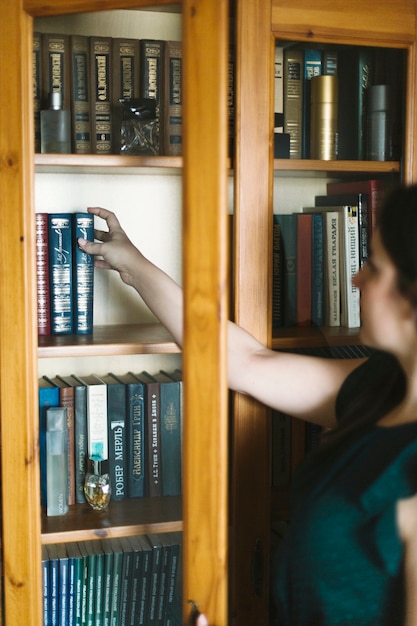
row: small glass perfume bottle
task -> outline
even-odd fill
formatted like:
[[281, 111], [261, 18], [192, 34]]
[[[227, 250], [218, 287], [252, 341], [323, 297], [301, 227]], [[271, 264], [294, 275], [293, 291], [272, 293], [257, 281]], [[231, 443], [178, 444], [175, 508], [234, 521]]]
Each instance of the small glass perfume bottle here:
[[41, 153], [71, 153], [71, 128], [70, 111], [62, 109], [62, 93], [58, 92], [53, 92], [49, 94], [49, 108], [41, 111], [40, 115], [41, 133]]
[[89, 505], [95, 510], [99, 511], [104, 510], [108, 507], [111, 497], [111, 493], [110, 478], [108, 473], [101, 473], [102, 469], [100, 460], [93, 459], [89, 459], [89, 463], [90, 467], [85, 476], [84, 485], [84, 494]]
[[64, 407], [50, 407], [46, 413], [47, 426], [46, 433], [46, 464], [47, 486], [47, 516], [65, 515], [68, 511], [68, 452], [67, 409]]

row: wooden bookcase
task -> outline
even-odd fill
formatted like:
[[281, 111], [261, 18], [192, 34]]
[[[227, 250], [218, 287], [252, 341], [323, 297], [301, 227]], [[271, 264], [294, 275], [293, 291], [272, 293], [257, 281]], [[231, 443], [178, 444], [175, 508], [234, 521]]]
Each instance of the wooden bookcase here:
[[[232, 399], [233, 419], [229, 421], [226, 381], [227, 257], [227, 85], [228, 13], [226, 3], [213, 0], [187, 1], [174, 5], [168, 0], [61, 0], [60, 4], [38, 0], [4, 0], [0, 34], [0, 168], [3, 220], [0, 235], [1, 274], [0, 289], [0, 388], [3, 574], [3, 615], [5, 624], [41, 626], [41, 543], [64, 540], [70, 531], [80, 540], [105, 532], [117, 535], [184, 528], [184, 615], [188, 616], [187, 599], [195, 599], [213, 626], [264, 626], [268, 621], [268, 568], [270, 513], [269, 464], [270, 429], [269, 410], [247, 398], [236, 396]], [[182, 502], [161, 502], [158, 511], [149, 506], [114, 509], [110, 531], [82, 521], [77, 515], [64, 522], [41, 523], [37, 435], [37, 358], [176, 352], [179, 348], [156, 325], [141, 337], [134, 328], [98, 330], [92, 343], [81, 346], [45, 341], [37, 346], [34, 247], [34, 170], [32, 108], [32, 34], [34, 17], [116, 9], [150, 8], [156, 10], [182, 10], [185, 59], [185, 114], [186, 138], [184, 159], [129, 159], [122, 164], [127, 168], [183, 168], [183, 238], [185, 329], [183, 364], [185, 381], [184, 494]], [[416, 51], [416, 5], [414, 0], [344, 4], [327, 0], [262, 0], [234, 0], [236, 84], [235, 89], [236, 131], [233, 165], [235, 226], [233, 251], [234, 320], [274, 348], [356, 342], [353, 333], [290, 332], [273, 339], [271, 329], [271, 267], [273, 194], [279, 194], [281, 177], [296, 181], [299, 176], [332, 178], [391, 174], [393, 168], [407, 183], [417, 179], [417, 148], [413, 140], [417, 122]], [[407, 50], [406, 130], [401, 165], [363, 162], [272, 161], [273, 55], [274, 39], [396, 47]], [[107, 171], [121, 167], [120, 157], [59, 156], [52, 161], [43, 155], [36, 157], [36, 167], [51, 171], [89, 168]]]

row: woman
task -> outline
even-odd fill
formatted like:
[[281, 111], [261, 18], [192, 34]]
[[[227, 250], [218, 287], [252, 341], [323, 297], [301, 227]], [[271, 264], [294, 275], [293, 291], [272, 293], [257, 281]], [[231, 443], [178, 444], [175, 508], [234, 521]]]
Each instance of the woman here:
[[[368, 360], [325, 359], [276, 352], [268, 349], [236, 324], [228, 323], [229, 385], [231, 389], [249, 395], [279, 411], [329, 427], [336, 427], [321, 447], [306, 460], [294, 480], [290, 529], [272, 585], [282, 625], [417, 626], [417, 495], [417, 412], [417, 187], [400, 188], [389, 198], [380, 216], [379, 227], [373, 239], [369, 261], [353, 280], [361, 292], [361, 342], [376, 350]], [[135, 289], [180, 345], [182, 341], [182, 290], [170, 278], [142, 255], [128, 239], [114, 214], [102, 208], [90, 208], [90, 212], [107, 220], [108, 232], [96, 231], [97, 243], [79, 240], [80, 248], [96, 256], [95, 267], [117, 270], [124, 282]]]

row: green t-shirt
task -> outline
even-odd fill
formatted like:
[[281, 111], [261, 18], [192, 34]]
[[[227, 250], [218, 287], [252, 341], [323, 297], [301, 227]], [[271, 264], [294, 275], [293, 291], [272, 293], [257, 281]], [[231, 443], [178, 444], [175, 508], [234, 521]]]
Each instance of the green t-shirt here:
[[[276, 574], [270, 584], [279, 608], [280, 622], [283, 626], [400, 626], [404, 619], [403, 549], [396, 526], [396, 504], [399, 499], [410, 496], [417, 491], [417, 422], [386, 428], [356, 420], [355, 427], [330, 444], [322, 446], [321, 450], [312, 454], [300, 468], [293, 481], [289, 531], [283, 543]], [[352, 394], [360, 387], [375, 392], [385, 379], [394, 380], [398, 373], [396, 364], [390, 356], [378, 353], [357, 369], [342, 387], [338, 401], [339, 412], [349, 404], [358, 405]]]

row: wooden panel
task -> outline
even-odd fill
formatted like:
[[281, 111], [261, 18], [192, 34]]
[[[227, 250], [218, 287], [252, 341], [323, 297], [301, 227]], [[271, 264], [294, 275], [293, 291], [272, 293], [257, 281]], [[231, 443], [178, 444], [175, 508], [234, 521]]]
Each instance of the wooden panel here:
[[[270, 2], [263, 0], [241, 0], [237, 2], [236, 85], [236, 116], [239, 121], [236, 129], [235, 182], [235, 321], [251, 332], [263, 343], [269, 344], [271, 324], [270, 314], [272, 242], [272, 155], [271, 151], [272, 121], [273, 40], [270, 31]], [[234, 402], [233, 447], [231, 560], [232, 582], [232, 600], [231, 623], [241, 626], [262, 626], [268, 622], [269, 466], [269, 412], [265, 407], [248, 398], [237, 395]], [[264, 571], [258, 569], [254, 579], [254, 559]]]
[[0, 182], [2, 209], [2, 226], [0, 230], [0, 376], [2, 531], [5, 624], [37, 626], [41, 625], [40, 516], [40, 504], [37, 435], [36, 322], [35, 276], [34, 227], [32, 188], [33, 149], [32, 64], [32, 20], [21, 11], [20, 3], [13, 0], [4, 0], [2, 4], [3, 14], [0, 29], [0, 74], [2, 81], [0, 92]]
[[60, 0], [58, 5], [56, 1], [32, 0], [23, 0], [23, 6], [28, 14], [34, 17], [57, 15], [63, 15], [67, 14], [100, 11], [115, 9], [138, 9], [142, 7], [148, 7], [156, 11], [160, 9], [168, 9], [169, 5], [173, 5], [173, 11], [177, 13], [179, 3], [172, 0], [69, 0]]
[[324, 41], [338, 41], [343, 39], [343, 43], [382, 43], [387, 46], [405, 44], [413, 42], [415, 34], [415, 23], [416, 5], [415, 0], [369, 0], [365, 2], [361, 0], [317, 0], [313, 2], [309, 0], [273, 0], [272, 13], [272, 31], [280, 36], [288, 38], [309, 40], [313, 38]]
[[185, 0], [183, 4], [184, 64], [184, 226], [183, 231], [184, 253], [184, 353], [183, 362], [185, 405], [184, 428], [184, 599], [196, 601], [211, 625], [227, 625], [227, 499], [228, 455], [227, 364], [226, 343], [228, 286], [227, 273], [227, 112], [228, 2]]

